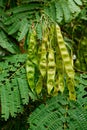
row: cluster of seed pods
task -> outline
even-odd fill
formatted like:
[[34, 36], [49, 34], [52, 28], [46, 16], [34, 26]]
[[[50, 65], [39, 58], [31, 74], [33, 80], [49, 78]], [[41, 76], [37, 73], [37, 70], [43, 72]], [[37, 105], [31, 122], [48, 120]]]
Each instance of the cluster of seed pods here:
[[[28, 58], [26, 64], [26, 69], [28, 82], [31, 90], [37, 93], [38, 96], [41, 93], [44, 86], [43, 83], [45, 80], [45, 84], [47, 91], [49, 95], [55, 95], [55, 92], [57, 95], [58, 91], [64, 92], [64, 78], [65, 76], [67, 86], [69, 91], [69, 95], [70, 99], [75, 100], [76, 96], [75, 98], [74, 80], [74, 72], [72, 63], [72, 59], [70, 57], [66, 47], [65, 44], [64, 40], [61, 33], [60, 27], [56, 24], [57, 25], [52, 24], [43, 28], [42, 39], [41, 44], [38, 44], [35, 28], [32, 32], [30, 36], [30, 38], [28, 46]], [[38, 75], [39, 75], [36, 83], [35, 80], [35, 75]], [[38, 74], [37, 73], [36, 69], [38, 69]]]

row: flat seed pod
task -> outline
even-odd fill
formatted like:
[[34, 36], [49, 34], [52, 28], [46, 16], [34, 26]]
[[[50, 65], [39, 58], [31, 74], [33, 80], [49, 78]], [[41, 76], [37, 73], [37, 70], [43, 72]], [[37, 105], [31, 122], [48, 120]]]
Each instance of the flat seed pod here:
[[71, 78], [67, 77], [66, 81], [69, 91], [69, 95], [70, 99], [75, 100], [76, 98], [74, 86], [73, 83], [74, 85], [74, 80]]
[[[64, 66], [66, 72], [68, 77], [67, 82], [69, 82], [68, 86], [70, 99], [74, 100], [73, 99], [75, 100], [76, 97], [75, 96], [74, 81], [73, 83], [74, 79], [74, 72], [72, 64], [72, 60], [70, 58], [66, 47], [61, 33], [60, 27], [56, 24], [56, 29], [57, 41], [60, 51]], [[73, 96], [71, 96], [72, 93]], [[71, 86], [73, 87], [70, 87]]]
[[66, 72], [69, 77], [73, 77], [74, 79], [74, 72], [72, 64], [72, 60], [70, 58], [66, 47], [62, 36], [61, 31], [58, 25], [56, 25], [57, 36], [58, 44], [61, 54], [65, 68]]
[[55, 61], [54, 52], [52, 48], [49, 49], [48, 59], [48, 63], [47, 76], [47, 87], [48, 93], [49, 95], [54, 87], [55, 77], [56, 70], [56, 66]]
[[35, 64], [37, 64], [37, 46], [36, 48], [37, 44], [36, 38], [36, 34], [35, 30], [33, 31], [32, 32], [30, 36], [30, 40], [28, 44], [28, 59], [32, 60], [30, 61], [33, 62]]
[[44, 39], [46, 40], [42, 41], [41, 52], [41, 56], [39, 66], [40, 71], [42, 76], [44, 77], [46, 75], [47, 65], [47, 54], [46, 45], [45, 45], [47, 41], [47, 39]]
[[56, 63], [57, 73], [57, 77], [56, 75], [57, 79], [56, 79], [58, 83], [57, 82], [58, 86], [57, 84], [58, 88], [58, 90], [63, 93], [64, 89], [64, 67], [61, 55], [59, 47], [57, 44], [57, 42], [55, 48], [56, 52], [56, 56], [55, 54], [56, 59]]
[[27, 60], [26, 62], [26, 66], [27, 78], [29, 85], [32, 91], [34, 90], [34, 85], [35, 87], [34, 80], [34, 76], [35, 70], [34, 65], [31, 61]]
[[62, 92], [63, 94], [64, 90], [64, 79], [63, 75], [59, 74], [59, 79], [58, 77], [59, 83], [59, 88], [60, 92]]
[[42, 82], [42, 76], [40, 76], [35, 88], [36, 93], [39, 95], [41, 92], [43, 83]]
[[30, 36], [30, 40], [28, 44], [28, 58], [26, 62], [26, 69], [28, 82], [31, 90], [34, 91], [35, 85], [35, 81], [34, 83], [35, 77], [34, 78], [35, 74], [35, 66], [37, 63], [37, 56], [35, 55], [36, 53], [36, 34], [35, 30], [33, 31], [32, 32]]

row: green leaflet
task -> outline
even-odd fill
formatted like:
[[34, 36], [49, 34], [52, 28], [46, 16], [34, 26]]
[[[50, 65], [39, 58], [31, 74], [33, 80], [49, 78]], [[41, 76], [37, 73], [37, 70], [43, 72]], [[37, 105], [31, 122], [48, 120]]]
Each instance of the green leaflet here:
[[28, 31], [29, 27], [28, 20], [24, 18], [21, 23], [20, 26], [17, 39], [19, 40], [17, 41], [20, 41], [24, 38]]
[[1, 114], [2, 112], [2, 117], [4, 117], [6, 121], [9, 117], [9, 112], [8, 101], [8, 97], [7, 99], [8, 95], [8, 94], [6, 90], [6, 87], [1, 87], [1, 99], [2, 109]]
[[11, 83], [7, 81], [6, 84], [7, 85], [2, 85], [1, 88], [1, 103], [2, 109], [1, 114], [3, 118], [5, 118], [6, 121], [8, 119], [10, 115], [13, 117], [17, 116], [16, 115], [16, 113], [23, 112], [23, 108], [22, 107], [20, 98], [21, 98], [19, 93], [19, 89], [17, 85], [18, 85], [16, 82], [16, 80], [12, 80], [13, 87], [11, 84]]
[[72, 0], [68, 0], [68, 2], [67, 3], [72, 14], [73, 13], [74, 15], [74, 12], [76, 16], [80, 11], [81, 11], [78, 5], [77, 6], [73, 0], [71, 1]]
[[61, 2], [59, 1], [57, 2], [55, 2], [56, 14], [56, 19], [59, 24], [63, 19], [63, 11], [61, 6]]
[[[37, 39], [42, 40], [42, 27], [41, 23], [38, 23], [36, 26]], [[38, 13], [36, 17], [38, 20], [39, 18]]]
[[70, 99], [75, 99], [76, 97], [75, 96], [74, 81], [74, 72], [72, 64], [72, 60], [70, 58], [67, 50], [62, 36], [59, 26], [56, 24], [56, 30], [57, 36], [57, 40], [60, 51], [64, 66], [66, 72], [68, 77], [67, 80], [68, 84], [69, 82], [68, 86]]
[[9, 13], [13, 12], [14, 14], [23, 12], [26, 11], [24, 12], [28, 11], [35, 10], [35, 11], [41, 8], [42, 8], [43, 5], [37, 4], [38, 3], [34, 4], [33, 3], [29, 4], [26, 4], [19, 6], [13, 8], [7, 11], [9, 12], [6, 13]]
[[19, 20], [15, 20], [17, 21], [15, 22], [10, 26], [8, 30], [8, 34], [11, 35], [15, 33], [19, 30], [20, 26], [20, 21]]
[[5, 33], [3, 32], [5, 31], [0, 31], [0, 47], [1, 47], [11, 53], [14, 54], [18, 52], [19, 52], [18, 49], [17, 45], [15, 44], [14, 43], [14, 42], [9, 41], [9, 39]]
[[19, 90], [21, 97], [23, 105], [24, 104], [28, 104], [29, 100], [29, 90], [26, 84], [26, 81], [21, 79], [21, 78], [16, 79], [18, 80], [19, 86]]
[[61, 2], [61, 6], [62, 8], [65, 21], [65, 22], [69, 22], [71, 18], [71, 16], [70, 12], [69, 7], [66, 0], [63, 0], [63, 2]]
[[81, 6], [82, 5], [82, 1], [80, 0], [74, 0], [76, 4], [77, 4]]

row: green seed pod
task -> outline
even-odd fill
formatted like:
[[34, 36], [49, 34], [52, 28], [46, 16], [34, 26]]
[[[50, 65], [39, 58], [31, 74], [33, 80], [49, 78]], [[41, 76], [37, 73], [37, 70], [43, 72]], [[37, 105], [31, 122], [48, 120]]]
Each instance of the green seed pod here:
[[30, 36], [30, 40], [28, 44], [28, 59], [32, 61], [30, 62], [34, 62], [32, 63], [37, 64], [37, 46], [36, 48], [37, 44], [36, 38], [36, 34], [35, 30], [33, 31], [32, 31]]
[[76, 100], [75, 88], [74, 87], [74, 79], [67, 77], [66, 80], [67, 85], [69, 92], [69, 98], [72, 100]]
[[65, 72], [64, 71], [64, 67], [61, 55], [59, 47], [55, 41], [55, 45], [56, 55], [55, 54], [56, 62], [56, 67], [57, 71], [56, 76], [57, 74], [56, 78], [58, 86], [57, 84], [57, 86], [59, 91], [63, 93], [64, 89], [64, 76]]
[[47, 38], [44, 38], [43, 42], [42, 40], [41, 52], [41, 56], [39, 66], [40, 71], [42, 76], [44, 77], [46, 75], [47, 65], [47, 53], [46, 46]]
[[[75, 100], [76, 96], [75, 93], [74, 84], [73, 80], [74, 82], [74, 72], [72, 62], [72, 60], [71, 60], [66, 47], [61, 33], [60, 27], [56, 24], [56, 29], [57, 41], [60, 51], [64, 66], [66, 72], [68, 77], [67, 80], [67, 84], [69, 82], [68, 86], [70, 99]], [[73, 95], [73, 96], [70, 95], [74, 94]], [[69, 80], [71, 81], [68, 81]]]
[[30, 36], [30, 40], [28, 44], [28, 58], [26, 62], [26, 69], [28, 82], [30, 87], [32, 91], [34, 91], [35, 85], [34, 79], [35, 71], [35, 66], [37, 63], [36, 50], [36, 34], [35, 30], [33, 31], [32, 32]]
[[42, 82], [42, 76], [40, 76], [35, 88], [36, 93], [39, 95], [41, 92], [43, 83]]
[[66, 47], [62, 36], [61, 31], [58, 25], [56, 25], [57, 39], [58, 44], [60, 51], [61, 55], [65, 68], [66, 72], [68, 76], [74, 78], [74, 72], [72, 64], [72, 60], [71, 60]]
[[56, 68], [55, 59], [54, 55], [54, 51], [51, 47], [49, 50], [48, 58], [48, 62], [47, 75], [47, 87], [48, 93], [49, 95], [54, 87], [55, 78]]
[[32, 91], [33, 91], [35, 86], [34, 82], [34, 78], [35, 70], [34, 65], [31, 61], [27, 60], [26, 62], [26, 66], [27, 78], [29, 85]]

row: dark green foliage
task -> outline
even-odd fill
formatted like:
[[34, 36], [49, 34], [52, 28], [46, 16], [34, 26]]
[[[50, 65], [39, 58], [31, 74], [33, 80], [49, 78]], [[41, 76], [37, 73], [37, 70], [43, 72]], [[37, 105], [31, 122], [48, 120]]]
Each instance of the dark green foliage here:
[[[51, 1], [45, 0], [26, 0], [24, 1], [20, 0], [12, 1], [14, 0], [7, 1], [1, 0], [0, 3], [0, 39], [0, 52], [3, 52], [4, 50], [13, 54], [19, 52], [18, 50], [17, 41], [20, 41], [25, 37], [27, 33], [30, 29], [33, 24], [35, 24], [36, 25], [38, 38], [39, 39], [41, 40], [42, 36], [42, 31], [39, 23], [41, 19], [46, 17], [50, 19], [50, 20], [54, 22], [58, 22], [59, 24], [63, 24], [69, 22], [75, 17], [79, 14], [80, 10], [81, 11], [79, 6], [82, 6], [82, 4], [81, 0], [79, 0], [79, 2], [72, 0], [72, 2], [69, 0], [68, 1], [64, 0], [64, 2], [60, 1], [62, 0], [55, 1], [57, 0], [49, 0]], [[16, 41], [17, 44], [16, 44], [14, 39], [18, 40]], [[4, 53], [0, 54], [3, 55], [3, 54]]]
[[75, 79], [76, 83], [77, 101], [74, 101], [74, 102], [67, 99], [67, 93], [63, 94], [59, 94], [59, 95], [54, 97], [46, 102], [46, 103], [41, 105], [37, 108], [36, 109], [30, 116], [28, 120], [28, 122], [30, 126], [29, 130], [47, 130], [65, 130], [86, 130], [87, 128], [87, 75], [85, 74], [81, 74], [80, 76], [76, 76]]
[[[59, 95], [54, 97], [46, 102], [46, 103], [41, 105], [37, 108], [36, 109], [30, 116], [28, 120], [28, 122], [30, 125], [30, 126], [29, 130], [64, 130], [62, 129], [67, 130], [86, 130], [87, 128], [87, 108], [84, 108], [82, 104], [80, 103], [80, 99], [76, 100], [78, 101], [72, 102], [74, 101], [69, 101], [65, 95], [60, 95], [59, 93]], [[77, 95], [80, 95], [80, 90], [79, 92], [78, 90], [79, 94]]]
[[27, 120], [26, 118], [26, 114], [21, 115], [23, 114], [21, 114], [17, 114], [19, 115], [15, 118], [9, 118], [9, 120], [5, 122], [0, 120], [0, 126], [1, 130], [27, 130], [28, 128], [28, 124], [26, 124]]
[[77, 85], [76, 83], [77, 97], [77, 98], [85, 109], [85, 106], [87, 109], [87, 74], [81, 74], [79, 78], [79, 76], [74, 77], [76, 78]]
[[7, 28], [6, 27], [4, 23], [4, 19], [5, 21], [8, 15], [5, 13], [6, 3], [8, 1], [4, 1], [2, 0], [0, 2], [0, 52], [2, 52], [2, 50], [5, 50], [13, 54], [20, 52], [18, 50], [18, 48], [13, 39], [8, 36]]
[[26, 55], [23, 55], [19, 54], [21, 55], [16, 55], [3, 58], [2, 62], [0, 62], [0, 91], [1, 103], [2, 109], [1, 114], [2, 112], [2, 117], [4, 117], [6, 121], [9, 117], [10, 114], [12, 116], [15, 117], [17, 113], [22, 112], [23, 106], [23, 104], [28, 104], [29, 100], [29, 90], [26, 77], [25, 66]]
[[1, 31], [0, 34], [0, 47], [1, 47], [6, 50], [13, 54], [16, 54], [14, 53], [19, 52], [17, 48], [18, 48], [17, 45], [10, 40], [9, 41], [9, 36], [8, 38], [4, 31]]

